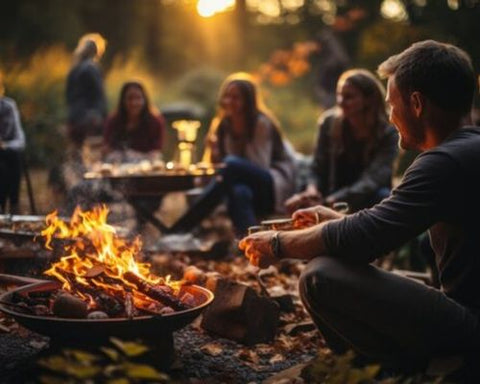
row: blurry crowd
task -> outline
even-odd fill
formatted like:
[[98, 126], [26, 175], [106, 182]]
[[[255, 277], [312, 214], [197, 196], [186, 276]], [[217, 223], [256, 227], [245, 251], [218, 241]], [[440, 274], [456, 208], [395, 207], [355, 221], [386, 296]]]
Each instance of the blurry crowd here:
[[[225, 202], [236, 232], [241, 235], [264, 218], [288, 214], [298, 209], [320, 204], [332, 206], [339, 202], [346, 203], [352, 212], [371, 206], [389, 195], [392, 185], [392, 173], [398, 154], [397, 133], [389, 121], [384, 87], [374, 74], [364, 69], [351, 69], [340, 74], [336, 84], [336, 104], [319, 116], [313, 153], [308, 155], [312, 160], [304, 177], [300, 177], [299, 155], [282, 131], [274, 113], [266, 107], [254, 78], [246, 73], [234, 73], [225, 80], [218, 93], [217, 110], [204, 141], [205, 147], [202, 161], [226, 164], [221, 171], [222, 177], [206, 187], [190, 216], [186, 216], [181, 226], [195, 225], [200, 217], [205, 216], [221, 202]], [[81, 37], [73, 54], [72, 66], [66, 80], [67, 126], [68, 145], [64, 162], [51, 169], [49, 182], [53, 189], [65, 196], [65, 213], [69, 213], [78, 205], [84, 206], [111, 198], [103, 189], [84, 183], [83, 176], [93, 161], [118, 162], [161, 159], [167, 123], [162, 113], [153, 106], [142, 83], [134, 80], [126, 82], [121, 89], [116, 109], [108, 114], [102, 74], [99, 64], [106, 47], [106, 41], [100, 34], [92, 33]], [[25, 138], [15, 101], [3, 96], [0, 101], [0, 212], [17, 213], [25, 143]], [[141, 200], [147, 210], [156, 211], [162, 198], [145, 199]]]

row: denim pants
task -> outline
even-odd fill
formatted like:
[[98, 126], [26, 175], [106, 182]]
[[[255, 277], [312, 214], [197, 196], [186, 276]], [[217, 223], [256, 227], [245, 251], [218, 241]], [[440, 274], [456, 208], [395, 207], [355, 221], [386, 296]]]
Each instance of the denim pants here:
[[367, 264], [359, 265], [324, 256], [311, 260], [300, 277], [300, 294], [304, 305], [332, 350], [340, 354], [351, 348], [361, 356], [391, 366], [418, 368], [424, 366], [430, 358], [455, 355], [478, 355], [480, 348], [480, 332], [478, 315], [473, 311], [451, 299], [441, 291], [427, 286], [410, 279], [393, 274]]
[[268, 170], [262, 169], [246, 159], [236, 156], [227, 156], [224, 160], [226, 167], [220, 172], [221, 180], [212, 181], [205, 189], [202, 194], [189, 210], [172, 228], [172, 232], [189, 230], [193, 228], [226, 198], [230, 217], [238, 234], [245, 234], [249, 226], [256, 225], [258, 216], [273, 212], [274, 204], [273, 180]]

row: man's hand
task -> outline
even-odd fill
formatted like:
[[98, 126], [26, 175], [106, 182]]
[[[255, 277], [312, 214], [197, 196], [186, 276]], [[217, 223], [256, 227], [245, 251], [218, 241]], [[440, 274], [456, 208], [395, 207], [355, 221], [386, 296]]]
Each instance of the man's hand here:
[[260, 231], [252, 234], [242, 239], [238, 245], [240, 250], [242, 250], [252, 265], [262, 268], [266, 268], [278, 261], [273, 255], [271, 245], [272, 238], [276, 231]]
[[334, 210], [321, 205], [320, 205], [309, 208], [301, 209], [296, 211], [292, 214], [292, 218], [294, 222], [295, 227], [299, 228], [303, 228], [312, 226], [326, 221], [337, 219], [344, 217], [344, 214], [338, 212]]
[[303, 208], [307, 208], [316, 205], [322, 204], [323, 199], [320, 193], [315, 191], [307, 190], [296, 194], [292, 196], [286, 200], [285, 205], [287, 212], [292, 213], [299, 209]]

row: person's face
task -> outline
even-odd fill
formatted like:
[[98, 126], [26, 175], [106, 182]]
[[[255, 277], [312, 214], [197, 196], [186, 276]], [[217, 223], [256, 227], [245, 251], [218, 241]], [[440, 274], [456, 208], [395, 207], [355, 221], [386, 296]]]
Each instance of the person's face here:
[[233, 116], [241, 114], [244, 112], [244, 107], [245, 103], [239, 87], [235, 84], [231, 84], [227, 86], [221, 100], [221, 106], [224, 111], [226, 116]]
[[394, 75], [388, 78], [386, 101], [390, 106], [390, 113], [389, 120], [396, 128], [399, 133], [400, 138], [399, 142], [399, 146], [404, 149], [411, 149], [416, 150], [421, 149], [424, 142], [424, 133], [419, 120], [414, 113], [410, 102], [405, 101], [400, 92], [396, 84]]
[[145, 99], [142, 92], [139, 88], [133, 86], [128, 88], [125, 94], [124, 99], [125, 106], [128, 116], [133, 117], [138, 117], [142, 111], [145, 105]]
[[350, 83], [349, 84], [348, 80], [338, 85], [337, 92], [337, 104], [342, 110], [344, 117], [348, 119], [357, 115], [365, 112], [368, 106], [367, 101], [365, 97], [359, 89]]

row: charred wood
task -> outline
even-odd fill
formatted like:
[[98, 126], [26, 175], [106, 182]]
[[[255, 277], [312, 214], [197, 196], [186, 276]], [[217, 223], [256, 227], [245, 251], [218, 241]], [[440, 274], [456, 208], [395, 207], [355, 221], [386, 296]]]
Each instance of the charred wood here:
[[184, 310], [191, 308], [191, 306], [184, 303], [178, 298], [162, 289], [153, 286], [136, 275], [131, 272], [126, 272], [123, 276], [126, 280], [135, 285], [140, 292], [153, 299], [158, 301], [163, 304], [172, 308], [179, 311]]

